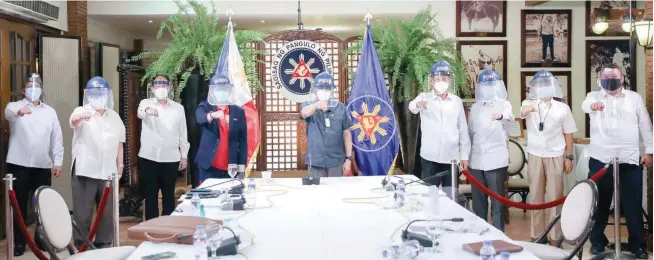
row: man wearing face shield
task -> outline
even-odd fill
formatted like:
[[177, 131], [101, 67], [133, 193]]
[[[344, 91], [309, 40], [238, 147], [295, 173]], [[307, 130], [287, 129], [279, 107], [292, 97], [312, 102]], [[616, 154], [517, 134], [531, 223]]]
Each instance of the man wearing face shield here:
[[[597, 83], [602, 89], [588, 93], [582, 104], [582, 110], [590, 116], [590, 143], [587, 148], [589, 158], [589, 177], [593, 175], [616, 157], [619, 161], [620, 185], [619, 189], [622, 209], [625, 217], [629, 234], [628, 247], [637, 258], [647, 259], [648, 255], [645, 249], [644, 230], [641, 213], [642, 203], [643, 167], [651, 167], [653, 147], [652, 127], [649, 115], [642, 98], [638, 93], [623, 88], [624, 77], [617, 64], [603, 64], [597, 71]], [[607, 169], [607, 173], [596, 182], [599, 192], [598, 207], [590, 238], [592, 254], [599, 254], [603, 252], [608, 242], [604, 232], [608, 219], [614, 190], [612, 170], [612, 166]], [[641, 154], [639, 136], [643, 138], [644, 154]]]
[[233, 103], [232, 96], [233, 87], [227, 75], [216, 74], [211, 78], [207, 100], [200, 103], [196, 111], [196, 121], [200, 125], [201, 135], [199, 146], [195, 161], [199, 168], [198, 174], [200, 183], [209, 178], [244, 178], [247, 161], [247, 127], [244, 110]]
[[[125, 127], [120, 117], [113, 109], [113, 100], [112, 91], [107, 81], [100, 77], [93, 77], [87, 83], [84, 91], [83, 106], [75, 108], [71, 115], [69, 122], [74, 134], [72, 142], [72, 162], [71, 178], [74, 210], [73, 215], [74, 220], [80, 228], [81, 232], [75, 232], [74, 242], [76, 247], [81, 246], [88, 236], [93, 216], [96, 211], [94, 205], [99, 206], [101, 195], [108, 179], [115, 173], [119, 179], [123, 172], [123, 144], [126, 138], [126, 132]], [[100, 223], [94, 242], [97, 248], [108, 247], [111, 243], [114, 235], [113, 230], [111, 210], [105, 210]], [[115, 203], [110, 195], [107, 201], [107, 208], [111, 209], [113, 203]]]
[[[23, 217], [27, 216], [27, 206], [30, 194], [42, 185], [51, 185], [51, 176], [57, 177], [61, 174], [64, 153], [61, 129], [55, 110], [43, 102], [42, 81], [38, 74], [34, 73], [27, 78], [23, 91], [24, 99], [7, 104], [5, 111], [5, 116], [10, 126], [10, 134], [9, 147], [6, 161], [9, 172], [14, 174], [15, 179], [13, 183], [19, 207]], [[14, 225], [14, 256], [20, 256], [24, 254], [26, 241], [15, 220]]]
[[172, 83], [166, 76], [156, 76], [148, 89], [148, 98], [141, 101], [138, 108], [138, 117], [142, 119], [141, 144], [139, 155], [140, 180], [146, 202], [145, 207], [145, 220], [159, 217], [158, 197], [160, 189], [162, 196], [162, 215], [170, 215], [175, 209], [175, 200], [174, 196], [175, 184], [179, 171], [184, 171], [187, 166], [187, 155], [189, 148], [189, 144], [187, 140], [187, 129], [184, 109], [182, 105], [172, 100]]
[[[422, 169], [421, 178], [426, 178], [443, 171], [450, 171], [453, 159], [460, 163], [464, 170], [468, 170], [468, 159], [471, 147], [466, 119], [462, 101], [459, 97], [449, 92], [454, 88], [453, 72], [449, 64], [443, 61], [439, 61], [431, 66], [431, 80], [432, 90], [427, 93], [422, 93], [409, 103], [409, 110], [415, 114], [420, 114], [422, 135], [420, 152]], [[441, 177], [433, 178], [427, 182], [433, 185], [447, 187], [451, 186], [451, 173]]]
[[[572, 134], [577, 131], [576, 125], [570, 109], [566, 104], [553, 99], [559, 84], [557, 79], [548, 70], [541, 70], [536, 73], [530, 83], [530, 100], [522, 101], [521, 114], [525, 119], [527, 127], [528, 172], [528, 180], [530, 192], [530, 203], [535, 204], [552, 201], [563, 196], [563, 172], [569, 174], [572, 170], [574, 158], [573, 153], [573, 139]], [[545, 225], [560, 213], [560, 207], [543, 210], [531, 210], [531, 235], [533, 239], [544, 231]], [[560, 229], [559, 225], [549, 233], [549, 240], [553, 243], [559, 239]]]
[[[470, 171], [476, 179], [493, 191], [500, 194], [504, 193], [504, 185], [509, 163], [509, 153], [508, 148], [510, 123], [514, 121], [511, 104], [506, 100], [507, 94], [505, 85], [499, 74], [492, 70], [486, 69], [478, 77], [478, 85], [475, 91], [476, 103], [472, 105], [469, 115], [469, 129], [472, 145], [470, 156]], [[473, 210], [477, 216], [486, 220], [488, 216], [488, 196], [473, 185], [472, 190]], [[492, 198], [492, 212], [493, 226], [504, 232], [504, 205]]]
[[333, 77], [327, 72], [322, 72], [315, 77], [313, 87], [316, 98], [314, 101], [306, 102], [301, 105], [301, 115], [307, 124], [307, 136], [308, 144], [307, 153], [305, 161], [309, 167], [309, 176], [316, 177], [334, 177], [347, 176], [351, 175], [351, 165], [353, 161], [352, 152], [352, 139], [350, 129], [352, 125], [347, 113], [346, 106], [339, 101], [330, 99], [335, 86]]

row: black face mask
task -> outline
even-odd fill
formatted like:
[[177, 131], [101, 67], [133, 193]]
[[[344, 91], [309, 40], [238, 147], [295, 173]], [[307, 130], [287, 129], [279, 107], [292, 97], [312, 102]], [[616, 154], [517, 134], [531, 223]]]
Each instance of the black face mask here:
[[603, 79], [605, 80], [601, 80], [601, 87], [606, 90], [611, 91], [617, 90], [618, 89], [622, 86], [621, 81], [620, 79]]

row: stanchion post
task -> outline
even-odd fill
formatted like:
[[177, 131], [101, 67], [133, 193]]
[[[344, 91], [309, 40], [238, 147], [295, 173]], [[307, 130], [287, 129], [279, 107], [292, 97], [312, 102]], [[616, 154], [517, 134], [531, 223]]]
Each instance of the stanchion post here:
[[11, 173], [9, 173], [2, 179], [6, 182], [5, 189], [5, 193], [6, 215], [6, 231], [7, 237], [6, 235], [7, 247], [7, 260], [14, 260], [14, 248], [13, 219], [13, 213], [12, 206], [9, 194], [10, 190], [13, 190], [13, 182], [15, 179]]
[[111, 175], [112, 186], [113, 184], [112, 193], [112, 219], [114, 235], [113, 238], [113, 246], [116, 247], [120, 246], [120, 242], [119, 215], [119, 177], [115, 173]]
[[451, 193], [452, 201], [457, 202], [457, 191], [458, 167], [457, 160], [452, 160], [451, 165]]
[[620, 204], [620, 200], [619, 163], [618, 157], [614, 158], [612, 163], [613, 169], [614, 201], [614, 234], [615, 252], [608, 252], [604, 254], [604, 259], [616, 260], [637, 259], [633, 256], [621, 253], [621, 243]]

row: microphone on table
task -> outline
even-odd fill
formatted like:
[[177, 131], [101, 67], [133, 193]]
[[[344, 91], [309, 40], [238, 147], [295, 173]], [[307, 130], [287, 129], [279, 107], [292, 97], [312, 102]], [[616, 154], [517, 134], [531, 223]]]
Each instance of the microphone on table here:
[[[423, 179], [414, 180], [409, 182], [404, 185], [406, 186], [418, 182], [422, 182], [421, 184], [429, 186], [432, 185], [425, 182], [425, 181], [433, 179], [438, 177], [442, 177], [448, 175], [450, 170], [446, 170], [438, 173], [432, 176], [427, 177]], [[383, 179], [382, 182], [383, 187], [386, 188], [389, 183], [393, 186], [393, 190], [394, 188], [395, 190], [397, 183], [391, 181], [389, 177], [393, 177], [398, 178], [403, 180], [405, 179], [398, 176], [390, 176], [388, 177]]]
[[198, 193], [201, 198], [212, 198], [216, 197], [220, 195], [219, 191], [210, 190], [209, 188], [235, 181], [239, 181], [239, 185], [233, 186], [227, 189], [227, 194], [242, 194], [245, 187], [244, 183], [239, 179], [230, 179], [225, 181], [210, 185], [206, 187], [200, 188], [191, 189], [190, 191], [186, 193], [186, 199], [190, 199], [194, 193]]
[[[426, 247], [432, 247], [432, 241], [427, 235], [423, 234], [423, 232], [416, 233], [416, 232], [409, 231], [409, 228], [413, 223], [418, 222], [424, 222], [428, 220], [412, 220], [402, 232], [401, 237], [402, 241], [414, 240], [418, 241], [421, 246]], [[464, 220], [463, 218], [457, 217], [458, 218], [454, 218], [442, 219], [438, 221], [445, 222], [463, 222]]]

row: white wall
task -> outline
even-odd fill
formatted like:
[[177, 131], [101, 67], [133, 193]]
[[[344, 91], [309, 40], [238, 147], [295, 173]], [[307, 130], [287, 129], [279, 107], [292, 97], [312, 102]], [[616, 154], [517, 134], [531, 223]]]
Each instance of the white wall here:
[[133, 48], [133, 42], [135, 38], [129, 33], [93, 19], [92, 18], [88, 18], [87, 26], [88, 30], [88, 37], [89, 41], [91, 41], [119, 45], [121, 50], [126, 50], [131, 51]]
[[44, 1], [49, 3], [58, 7], [59, 7], [59, 16], [57, 21], [49, 21], [44, 25], [49, 26], [55, 28], [62, 31], [68, 31], [67, 20], [67, 1]]

